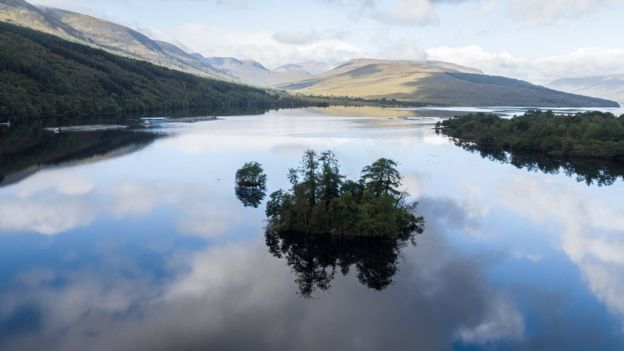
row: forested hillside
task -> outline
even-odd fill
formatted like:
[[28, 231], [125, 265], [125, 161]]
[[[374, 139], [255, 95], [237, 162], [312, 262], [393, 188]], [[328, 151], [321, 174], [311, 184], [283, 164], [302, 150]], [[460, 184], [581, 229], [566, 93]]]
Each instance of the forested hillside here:
[[167, 69], [148, 63], [125, 58], [83, 45], [67, 41], [51, 35], [5, 23], [0, 23], [0, 120], [75, 116], [162, 113], [187, 109], [210, 111], [219, 111], [302, 106], [308, 104], [304, 100], [284, 94], [278, 94], [259, 89], [216, 80], [207, 79]]

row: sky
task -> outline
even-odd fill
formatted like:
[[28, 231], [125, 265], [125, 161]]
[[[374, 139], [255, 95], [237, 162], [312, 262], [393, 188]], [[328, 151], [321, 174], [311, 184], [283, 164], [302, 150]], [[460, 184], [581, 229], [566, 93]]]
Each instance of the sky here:
[[226, 56], [257, 60], [271, 69], [290, 62], [321, 61], [336, 65], [351, 59], [364, 57], [368, 58], [447, 61], [480, 69], [488, 74], [503, 75], [539, 83], [547, 83], [558, 78], [620, 74], [624, 74], [624, 0], [297, 0], [174, 0], [32, 0], [34, 4], [57, 7], [88, 14], [116, 22], [138, 30], [153, 38], [171, 42], [187, 50], [209, 56]]

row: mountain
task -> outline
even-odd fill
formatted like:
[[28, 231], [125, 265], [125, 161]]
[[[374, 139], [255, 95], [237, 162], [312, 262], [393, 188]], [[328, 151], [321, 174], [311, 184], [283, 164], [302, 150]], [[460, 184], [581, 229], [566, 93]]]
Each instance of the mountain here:
[[276, 72], [299, 71], [305, 72], [311, 75], [315, 75], [323, 73], [328, 71], [336, 67], [326, 62], [316, 61], [306, 61], [308, 62], [286, 64], [279, 67], [274, 70]]
[[110, 22], [85, 15], [59, 9], [43, 7], [39, 8], [32, 5], [23, 0], [0, 0], [0, 21], [11, 23], [62, 37], [62, 38], [106, 50], [113, 53], [127, 57], [147, 61], [162, 66], [202, 76], [230, 80], [234, 79], [226, 73], [197, 58], [172, 44], [156, 41], [132, 29]]
[[613, 75], [609, 76], [580, 77], [576, 78], [566, 78], [557, 80], [550, 83], [547, 86], [551, 88], [571, 93], [579, 94], [596, 97], [605, 98], [624, 103], [624, 75]]
[[424, 62], [387, 60], [357, 59], [346, 63], [332, 70], [295, 83], [281, 85], [280, 88], [309, 94], [325, 96], [345, 96], [369, 99], [390, 99], [438, 105], [469, 106], [525, 106], [548, 107], [564, 106], [577, 107], [600, 107], [617, 106], [618, 104], [612, 101], [565, 93], [538, 86], [522, 81], [503, 77], [486, 75], [477, 70], [443, 62], [431, 61]]
[[[274, 70], [270, 70], [258, 62], [251, 60], [241, 60], [230, 57], [209, 57], [204, 59], [207, 63], [248, 84], [265, 87], [272, 87], [294, 82], [310, 78], [314, 74], [323, 72], [331, 68], [329, 65], [319, 62], [312, 61], [300, 64], [289, 64], [281, 66]], [[194, 54], [198, 57], [202, 57], [200, 54]]]
[[306, 104], [302, 99], [224, 81], [204, 78], [154, 65], [147, 62], [127, 58], [31, 29], [0, 22], [0, 120], [11, 119], [29, 119], [47, 117], [69, 117], [129, 114], [160, 113], [190, 109], [220, 112], [224, 110], [257, 110], [282, 107], [298, 107]]
[[272, 72], [256, 61], [250, 60], [241, 60], [230, 57], [211, 57], [205, 58], [199, 54], [194, 55], [212, 66], [221, 70], [243, 82], [251, 85], [262, 86], [268, 86], [267, 82], [270, 77]]

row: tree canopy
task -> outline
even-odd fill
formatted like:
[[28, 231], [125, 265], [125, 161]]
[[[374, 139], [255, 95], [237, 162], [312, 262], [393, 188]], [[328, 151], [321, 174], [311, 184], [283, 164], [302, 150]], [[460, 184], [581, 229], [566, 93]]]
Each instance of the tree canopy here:
[[437, 130], [453, 138], [455, 144], [469, 151], [478, 152], [485, 158], [511, 164], [519, 168], [542, 171], [549, 174], [558, 173], [562, 170], [567, 175], [576, 177], [577, 181], [602, 186], [612, 185], [618, 178], [624, 178], [624, 116], [617, 117], [609, 113], [594, 112], [580, 113], [572, 115], [557, 115], [550, 111], [529, 111], [525, 115], [506, 120], [494, 115], [481, 113], [458, 117], [438, 123]]
[[407, 238], [416, 233], [422, 233], [424, 218], [414, 215], [417, 204], [406, 201], [408, 195], [400, 191], [401, 177], [393, 160], [381, 159], [363, 169], [362, 178], [358, 181], [346, 180], [340, 173], [338, 162], [332, 151], [326, 151], [319, 155], [311, 150], [305, 153], [299, 168], [289, 170], [289, 177], [292, 187], [289, 191], [280, 190], [271, 194], [266, 210], [271, 229], [277, 231], [289, 231], [311, 234], [325, 234], [348, 236], [399, 238]]
[[501, 118], [495, 115], [480, 113], [457, 117], [438, 123], [438, 130], [463, 143], [473, 143], [482, 148], [528, 152], [562, 158], [587, 158], [611, 160], [624, 162], [624, 116], [617, 117], [610, 113], [594, 112], [579, 113], [572, 115], [557, 115], [551, 111], [528, 111], [525, 115], [507, 119]]

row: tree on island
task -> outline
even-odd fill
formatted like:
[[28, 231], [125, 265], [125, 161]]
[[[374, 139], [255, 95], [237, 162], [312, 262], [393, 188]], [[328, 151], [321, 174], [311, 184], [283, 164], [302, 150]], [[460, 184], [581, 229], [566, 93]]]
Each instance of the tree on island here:
[[265, 187], [267, 177], [260, 163], [256, 162], [248, 162], [243, 165], [243, 167], [236, 172], [236, 183], [238, 186], [255, 187]]
[[267, 177], [261, 165], [257, 162], [248, 162], [243, 165], [243, 167], [236, 172], [235, 179], [236, 184], [235, 193], [238, 199], [242, 202], [245, 207], [252, 207], [257, 208], [262, 202], [266, 195], [266, 181]]
[[292, 187], [290, 191], [281, 190], [271, 194], [266, 211], [270, 223], [269, 229], [279, 232], [296, 232], [310, 234], [327, 234], [343, 236], [398, 238], [410, 238], [417, 233], [422, 233], [424, 218], [413, 215], [418, 203], [407, 202], [408, 194], [400, 191], [401, 176], [396, 168], [397, 164], [392, 160], [380, 159], [363, 170], [361, 179], [357, 181], [347, 180], [340, 174], [338, 162], [333, 152], [327, 151], [318, 156], [316, 152], [310, 150], [305, 153], [300, 168], [289, 170], [289, 177]]

